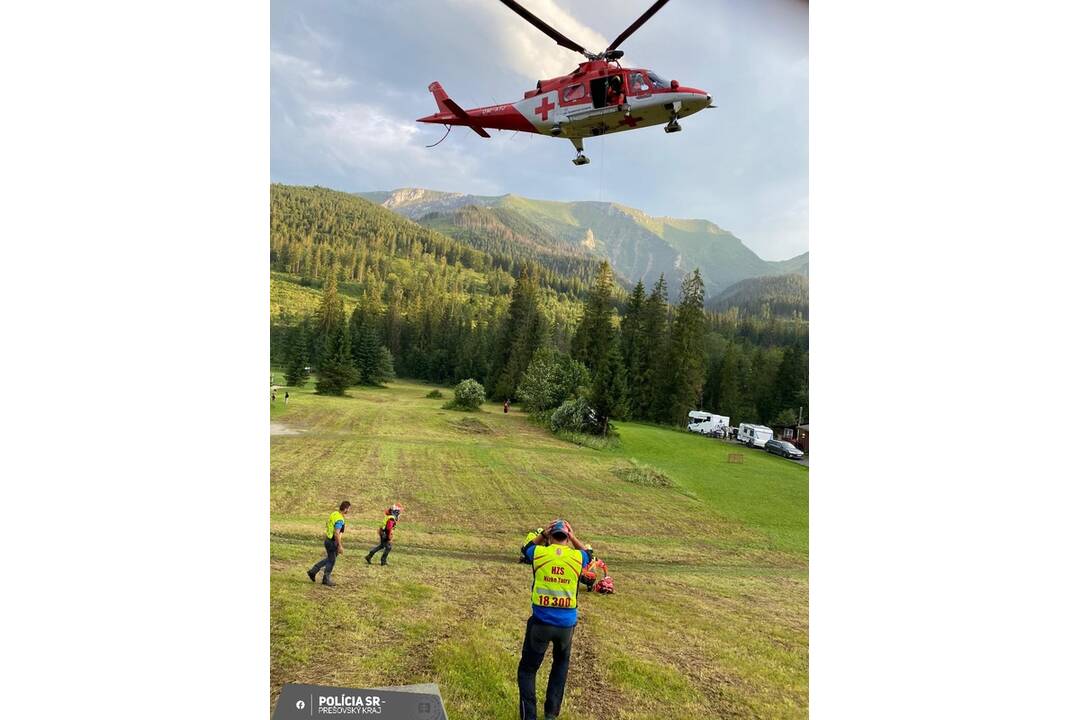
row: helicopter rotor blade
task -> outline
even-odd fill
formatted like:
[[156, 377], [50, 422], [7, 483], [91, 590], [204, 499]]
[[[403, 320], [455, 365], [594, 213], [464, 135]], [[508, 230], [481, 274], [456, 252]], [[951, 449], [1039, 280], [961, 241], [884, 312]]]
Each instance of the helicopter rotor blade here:
[[610, 52], [616, 48], [647, 21], [669, 1], [667, 0], [657, 0], [651, 7], [613, 41], [605, 51]]
[[552, 39], [559, 45], [566, 48], [583, 54], [587, 56], [589, 55], [584, 47], [568, 38], [537, 17], [514, 0], [501, 0], [501, 2], [520, 16]]

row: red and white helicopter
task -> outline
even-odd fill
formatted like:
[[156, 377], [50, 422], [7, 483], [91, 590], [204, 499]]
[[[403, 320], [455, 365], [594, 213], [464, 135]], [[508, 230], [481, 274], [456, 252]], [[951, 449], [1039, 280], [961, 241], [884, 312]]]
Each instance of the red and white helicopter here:
[[665, 132], [680, 132], [679, 119], [710, 107], [712, 98], [706, 91], [680, 85], [644, 68], [622, 68], [617, 61], [625, 54], [616, 48], [655, 14], [669, 0], [658, 0], [601, 53], [592, 53], [554, 29], [513, 0], [500, 1], [554, 40], [558, 45], [583, 54], [588, 59], [570, 74], [537, 82], [536, 88], [525, 93], [521, 101], [465, 110], [452, 100], [437, 81], [428, 86], [439, 108], [437, 113], [421, 118], [417, 122], [444, 124], [448, 135], [453, 126], [466, 126], [484, 138], [490, 137], [485, 129], [511, 130], [568, 138], [578, 152], [572, 163], [582, 165], [590, 162], [583, 152], [583, 138], [666, 123]]

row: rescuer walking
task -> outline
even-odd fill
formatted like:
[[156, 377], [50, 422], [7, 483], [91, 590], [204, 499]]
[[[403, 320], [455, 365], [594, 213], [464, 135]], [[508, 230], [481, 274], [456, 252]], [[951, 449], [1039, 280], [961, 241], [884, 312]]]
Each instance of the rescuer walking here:
[[379, 535], [380, 543], [370, 550], [365, 559], [368, 564], [371, 564], [372, 557], [381, 550], [383, 551], [380, 563], [382, 565], [387, 565], [387, 558], [392, 548], [391, 542], [393, 530], [397, 523], [402, 509], [400, 505], [396, 504], [387, 509], [381, 525], [379, 529]]
[[[579, 575], [590, 560], [589, 553], [575, 536], [569, 523], [556, 519], [542, 533], [527, 544], [525, 552], [533, 567], [532, 614], [527, 623], [517, 675], [519, 691], [519, 720], [536, 720], [536, 674], [545, 656], [548, 643], [552, 644], [552, 666], [547, 687], [544, 708], [544, 720], [554, 720], [560, 711], [570, 659], [572, 641], [577, 619], [577, 592]], [[551, 544], [544, 546], [537, 544], [545, 540]]]
[[325, 531], [324, 546], [327, 554], [326, 558], [316, 563], [306, 574], [313, 583], [319, 570], [323, 571], [322, 585], [332, 586], [336, 584], [331, 579], [331, 574], [338, 556], [343, 554], [343, 547], [341, 537], [345, 530], [344, 515], [348, 514], [351, 503], [344, 500], [339, 506], [338, 510], [331, 513], [327, 521]]

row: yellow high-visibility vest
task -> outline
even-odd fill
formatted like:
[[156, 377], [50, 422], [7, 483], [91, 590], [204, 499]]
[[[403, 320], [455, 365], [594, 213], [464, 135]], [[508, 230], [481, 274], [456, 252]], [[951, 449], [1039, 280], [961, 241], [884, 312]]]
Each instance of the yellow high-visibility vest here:
[[559, 545], [536, 546], [533, 560], [534, 580], [532, 598], [532, 603], [537, 606], [559, 608], [576, 608], [576, 597], [582, 559], [581, 552], [569, 546]]
[[523, 545], [527, 545], [540, 535], [540, 534], [534, 531], [530, 531], [526, 536]]
[[326, 527], [326, 535], [328, 539], [332, 539], [334, 536], [334, 527], [339, 520], [343, 523], [342, 532], [344, 532], [344, 517], [339, 511], [335, 511], [330, 514]]

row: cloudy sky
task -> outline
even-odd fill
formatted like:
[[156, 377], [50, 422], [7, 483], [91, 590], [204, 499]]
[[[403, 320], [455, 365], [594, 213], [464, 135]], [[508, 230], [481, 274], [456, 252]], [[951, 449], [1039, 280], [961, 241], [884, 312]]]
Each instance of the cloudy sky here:
[[[592, 164], [575, 168], [570, 141], [528, 134], [493, 132], [489, 141], [459, 127], [437, 148], [425, 149], [445, 132], [442, 126], [416, 124], [415, 119], [436, 111], [427, 84], [436, 79], [463, 108], [517, 100], [540, 79], [567, 73], [582, 56], [559, 47], [496, 0], [273, 0], [271, 26], [271, 173], [273, 182], [320, 185], [353, 192], [413, 186], [486, 195], [510, 193], [542, 199], [616, 201], [656, 215], [708, 219], [736, 234], [765, 259], [783, 259], [808, 250], [808, 85], [807, 6], [804, 0], [672, 0], [620, 47], [627, 52], [622, 65], [646, 67], [689, 86], [708, 89], [719, 109], [703, 111], [682, 121], [683, 132], [668, 135], [659, 126], [585, 141]], [[589, 49], [601, 49], [649, 6], [651, 0], [520, 0], [525, 7]]]

